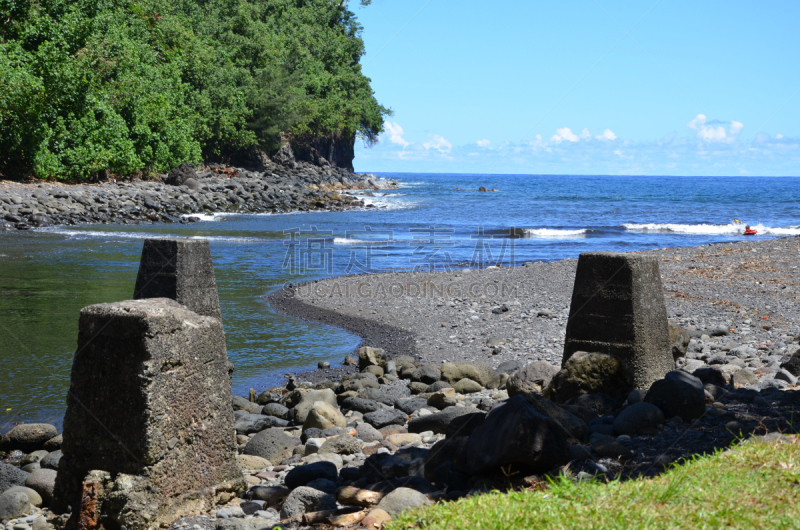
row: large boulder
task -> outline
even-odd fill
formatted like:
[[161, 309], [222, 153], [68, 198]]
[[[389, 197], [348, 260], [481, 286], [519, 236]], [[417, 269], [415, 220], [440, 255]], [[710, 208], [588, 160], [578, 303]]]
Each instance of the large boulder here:
[[647, 388], [655, 381], [660, 379], [675, 366], [671, 351], [669, 330], [658, 261], [655, 256], [606, 252], [590, 252], [581, 254], [578, 261], [566, 332], [562, 367], [566, 367], [572, 356], [579, 352], [600, 352], [618, 359], [622, 376], [616, 381], [623, 385], [615, 392], [602, 391], [622, 401], [630, 391], [639, 388]]
[[667, 374], [664, 379], [655, 382], [649, 389], [645, 398], [645, 402], [655, 405], [663, 412], [666, 418], [678, 416], [686, 422], [704, 415], [705, 409], [705, 397], [704, 386], [701, 380], [683, 371], [672, 371]]
[[0, 447], [7, 451], [18, 450], [28, 453], [42, 448], [47, 441], [58, 435], [56, 428], [49, 424], [32, 423], [30, 424], [21, 424], [14, 427], [4, 436], [0, 442]]
[[188, 179], [193, 179], [197, 176], [194, 165], [191, 163], [185, 162], [177, 166], [170, 171], [168, 175], [164, 178], [164, 182], [169, 185], [176, 186], [184, 185]]
[[562, 368], [553, 378], [544, 393], [558, 403], [563, 403], [570, 399], [584, 394], [595, 393], [600, 393], [608, 395], [620, 401], [624, 401], [630, 391], [630, 381], [621, 361], [615, 356], [603, 353], [593, 352], [575, 352], [564, 364]]
[[[64, 424], [62, 451], [55, 488], [54, 509], [63, 510], [72, 505], [75, 520], [88, 500], [87, 488], [98, 494], [99, 517], [109, 517], [131, 530], [171, 523], [187, 510], [207, 509], [247, 488], [237, 461], [229, 366], [222, 323], [218, 318], [198, 315], [171, 299], [155, 298], [89, 306], [80, 311], [78, 349], [74, 356]], [[44, 496], [30, 480], [27, 485]], [[108, 495], [114, 502], [102, 501]]]
[[587, 423], [575, 415], [571, 413], [552, 401], [537, 394], [525, 394], [523, 396], [526, 402], [539, 412], [553, 420], [577, 440], [581, 440], [587, 433], [588, 427]]
[[424, 467], [424, 477], [429, 480], [434, 480], [436, 468], [446, 463], [457, 464], [462, 464], [458, 467], [464, 468], [468, 459], [463, 457], [462, 452], [469, 438], [467, 435], [449, 435], [444, 439], [440, 440], [432, 447], [427, 456]]
[[453, 418], [447, 427], [446, 434], [446, 438], [452, 438], [460, 436], [468, 436], [484, 422], [487, 415], [484, 411], [476, 411]]
[[511, 373], [506, 383], [506, 387], [509, 397], [512, 397], [519, 394], [527, 394], [534, 393], [541, 394], [555, 375], [559, 371], [559, 367], [551, 364], [545, 361], [535, 361]]
[[278, 463], [292, 455], [295, 447], [293, 440], [281, 429], [276, 428], [272, 428], [258, 433], [251, 438], [245, 446], [243, 454], [261, 457], [271, 462]]
[[570, 459], [570, 434], [555, 421], [539, 412], [524, 396], [518, 395], [491, 411], [483, 424], [472, 433], [463, 449], [469, 471], [476, 473], [498, 470], [502, 466], [512, 465], [523, 466], [534, 472], [542, 472], [567, 463]]

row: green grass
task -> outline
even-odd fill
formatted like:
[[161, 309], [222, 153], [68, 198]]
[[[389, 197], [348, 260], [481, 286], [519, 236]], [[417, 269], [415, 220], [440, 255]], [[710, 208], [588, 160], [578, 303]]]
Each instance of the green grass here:
[[577, 483], [561, 478], [544, 491], [513, 492], [509, 494], [491, 493], [407, 512], [387, 526], [393, 530], [404, 528], [456, 529], [595, 528], [601, 529], [632, 528], [800, 528], [800, 445], [794, 437], [792, 444], [748, 443], [674, 467], [658, 477], [605, 484], [594, 481]]

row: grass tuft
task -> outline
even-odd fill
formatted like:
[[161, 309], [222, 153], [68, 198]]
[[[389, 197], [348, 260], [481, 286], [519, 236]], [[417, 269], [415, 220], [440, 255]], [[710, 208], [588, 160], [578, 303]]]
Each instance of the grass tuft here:
[[793, 437], [793, 444], [776, 444], [761, 442], [747, 443], [709, 456], [697, 457], [683, 465], [675, 466], [658, 477], [605, 484], [595, 481], [574, 482], [564, 477], [554, 479], [546, 491], [528, 491], [503, 494], [496, 492], [406, 512], [388, 526], [390, 530], [425, 528], [436, 529], [453, 529], [590, 528], [594, 529], [641, 528], [800, 528], [800, 453], [797, 438]]

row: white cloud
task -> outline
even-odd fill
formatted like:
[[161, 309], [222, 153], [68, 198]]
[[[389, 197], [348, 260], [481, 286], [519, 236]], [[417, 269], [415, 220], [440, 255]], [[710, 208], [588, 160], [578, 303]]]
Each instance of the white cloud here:
[[698, 114], [694, 119], [690, 121], [687, 125], [688, 128], [697, 130], [704, 126], [707, 117], [703, 114]]
[[581, 133], [580, 138], [584, 139], [588, 139], [591, 138], [591, 134], [588, 129], [589, 128], [584, 128]]
[[411, 144], [409, 142], [403, 138], [404, 132], [402, 127], [395, 122], [393, 123], [388, 121], [384, 123], [384, 127], [389, 135], [389, 138], [392, 143], [400, 145], [404, 148]]
[[730, 122], [730, 126], [727, 132], [724, 126], [724, 122], [713, 120], [707, 123], [707, 117], [703, 114], [699, 114], [687, 124], [687, 127], [697, 131], [697, 137], [705, 142], [733, 142], [744, 127], [743, 123], [735, 120]]
[[435, 149], [443, 153], [449, 152], [453, 147], [451, 143], [440, 135], [434, 135], [431, 139], [427, 141], [422, 144], [426, 150]]
[[563, 128], [557, 129], [556, 134], [551, 137], [551, 141], [556, 143], [560, 143], [565, 140], [571, 142], [578, 142], [579, 140], [578, 136], [573, 133], [569, 127], [565, 127]]
[[613, 141], [613, 140], [617, 139], [617, 137], [613, 131], [612, 131], [608, 128], [606, 128], [601, 135], [596, 136], [596, 139]]
[[490, 145], [491, 143], [491, 141], [487, 139], [481, 139], [476, 142], [478, 146], [482, 147], [486, 147]]
[[777, 134], [776, 134], [775, 138], [780, 140], [784, 138], [784, 135], [780, 133], [779, 133]]

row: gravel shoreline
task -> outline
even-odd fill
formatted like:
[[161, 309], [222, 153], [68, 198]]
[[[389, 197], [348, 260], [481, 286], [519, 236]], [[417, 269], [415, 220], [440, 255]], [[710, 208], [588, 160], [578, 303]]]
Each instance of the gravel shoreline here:
[[203, 215], [222, 213], [285, 213], [293, 211], [338, 210], [370, 206], [363, 199], [343, 191], [390, 189], [398, 187], [398, 183], [368, 174], [355, 174], [339, 168], [314, 166], [306, 162], [290, 168], [274, 164], [264, 172], [214, 165], [196, 167], [181, 165], [159, 181], [106, 182], [99, 184], [67, 184], [49, 181], [29, 183], [0, 181], [0, 230], [25, 230], [36, 227], [98, 223], [134, 224], [164, 222], [195, 222]]
[[[509, 360], [531, 361], [544, 360], [559, 365], [577, 259], [567, 259], [550, 262], [531, 262], [519, 267], [445, 272], [391, 273], [338, 277], [290, 287], [272, 293], [267, 299], [279, 313], [336, 326], [361, 336], [364, 344], [385, 349], [390, 356], [410, 355], [424, 364], [451, 361], [481, 361], [496, 365]], [[726, 326], [732, 339], [771, 350], [785, 348], [800, 333], [800, 304], [793, 288], [800, 285], [800, 271], [795, 264], [800, 250], [800, 238], [789, 238], [653, 250], [644, 253], [659, 256], [669, 320], [698, 333]]]

